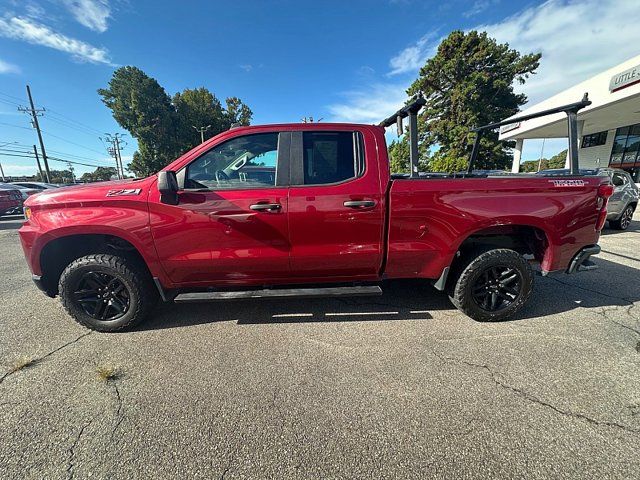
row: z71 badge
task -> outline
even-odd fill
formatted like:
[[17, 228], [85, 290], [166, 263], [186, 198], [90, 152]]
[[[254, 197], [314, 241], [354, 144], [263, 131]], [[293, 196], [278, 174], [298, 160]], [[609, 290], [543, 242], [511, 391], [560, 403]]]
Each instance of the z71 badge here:
[[106, 195], [107, 197], [118, 196], [132, 196], [139, 195], [141, 191], [141, 189], [117, 189], [115, 190], [109, 190]]
[[553, 183], [555, 187], [581, 187], [585, 186], [585, 182], [582, 180], [565, 179], [563, 180], [548, 180]]

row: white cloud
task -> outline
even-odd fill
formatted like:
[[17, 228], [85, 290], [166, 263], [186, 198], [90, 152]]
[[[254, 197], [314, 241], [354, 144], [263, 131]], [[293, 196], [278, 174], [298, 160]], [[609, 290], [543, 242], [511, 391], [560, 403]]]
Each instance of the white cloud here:
[[0, 59], [0, 74], [4, 74], [19, 73], [21, 72], [20, 68], [16, 65], [6, 62]]
[[68, 53], [75, 59], [82, 62], [97, 63], [101, 63], [109, 65], [113, 65], [109, 57], [109, 53], [106, 49], [96, 47], [84, 42], [53, 31], [48, 27], [25, 17], [5, 17], [0, 19], [0, 36], [24, 41], [32, 44], [44, 46]]
[[239, 65], [239, 69], [240, 68], [246, 72], [249, 72], [253, 70], [253, 65], [251, 64], [241, 64], [243, 65]]
[[30, 166], [15, 164], [3, 164], [3, 169], [6, 176], [15, 176], [34, 175], [36, 172], [36, 166]]
[[407, 85], [397, 84], [372, 84], [365, 90], [347, 92], [343, 94], [346, 99], [345, 103], [329, 105], [328, 108], [331, 116], [328, 121], [359, 123], [378, 123], [401, 107], [405, 103]]
[[111, 9], [108, 0], [63, 0], [64, 5], [78, 22], [84, 26], [90, 29], [101, 33], [106, 31], [108, 27], [108, 23], [111, 13]]
[[637, 0], [551, 0], [539, 6], [527, 9], [498, 23], [475, 27], [479, 30], [485, 30], [500, 42], [506, 42], [521, 53], [542, 52], [541, 63], [536, 75], [530, 77], [524, 86], [516, 86], [517, 90], [526, 93], [531, 102], [539, 101], [613, 66], [639, 53], [640, 35], [640, 10]]
[[394, 75], [416, 71], [425, 64], [426, 59], [434, 55], [437, 48], [438, 42], [433, 40], [437, 38], [437, 32], [433, 31], [424, 35], [414, 44], [404, 49], [395, 56], [391, 58], [389, 63], [391, 68], [390, 75]]
[[490, 7], [498, 4], [500, 0], [476, 0], [467, 11], [463, 12], [463, 17], [469, 18], [479, 14], [486, 10]]

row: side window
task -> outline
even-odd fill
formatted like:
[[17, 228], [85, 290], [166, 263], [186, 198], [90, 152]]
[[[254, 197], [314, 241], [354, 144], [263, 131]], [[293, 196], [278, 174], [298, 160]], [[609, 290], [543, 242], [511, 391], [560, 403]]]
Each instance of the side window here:
[[364, 163], [362, 143], [360, 139], [360, 134], [353, 132], [303, 132], [303, 157], [304, 185], [310, 185], [329, 184], [341, 182], [356, 177], [362, 173]]
[[613, 185], [618, 186], [622, 186], [626, 184], [627, 182], [627, 178], [623, 175], [614, 172], [612, 180]]
[[206, 188], [214, 190], [244, 189], [276, 186], [278, 138], [278, 133], [265, 133], [236, 137], [213, 148], [188, 165], [185, 177], [185, 189], [191, 189]]

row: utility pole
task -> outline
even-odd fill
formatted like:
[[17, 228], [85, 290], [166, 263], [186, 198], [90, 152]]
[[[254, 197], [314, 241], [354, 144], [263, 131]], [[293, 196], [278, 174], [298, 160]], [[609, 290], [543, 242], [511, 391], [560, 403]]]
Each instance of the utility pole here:
[[35, 157], [37, 162], [38, 170], [40, 175], [40, 179], [43, 180], [45, 179], [45, 175], [44, 175], [42, 170], [36, 145], [33, 145], [33, 149]]
[[200, 133], [201, 139], [201, 143], [204, 143], [204, 133], [210, 129], [211, 127], [211, 125], [207, 125], [206, 127], [200, 127], [192, 126], [196, 131]]
[[124, 178], [124, 169], [121, 154], [121, 150], [125, 147], [127, 142], [123, 141], [123, 135], [119, 133], [112, 134], [106, 133], [104, 138], [99, 139], [109, 144], [107, 148], [108, 153], [113, 157], [116, 163], [116, 169], [118, 178], [120, 179]]
[[19, 106], [18, 110], [26, 113], [28, 112], [32, 117], [32, 125], [37, 131], [39, 141], [46, 172], [46, 181], [50, 183], [50, 171], [49, 167], [45, 148], [38, 120], [38, 116], [42, 115], [45, 110], [43, 109], [36, 109], [32, 98], [31, 91], [29, 85], [27, 85], [26, 88], [30, 104], [30, 108], [20, 107]]
[[4, 173], [1, 162], [0, 164], [0, 173], [2, 180], [2, 182], [6, 182]]

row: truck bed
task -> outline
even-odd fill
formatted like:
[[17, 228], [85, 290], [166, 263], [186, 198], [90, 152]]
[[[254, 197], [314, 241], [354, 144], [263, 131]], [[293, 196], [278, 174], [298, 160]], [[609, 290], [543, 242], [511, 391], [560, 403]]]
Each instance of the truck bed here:
[[434, 279], [440, 277], [445, 267], [451, 264], [463, 241], [474, 235], [504, 235], [519, 232], [539, 247], [534, 253], [544, 272], [564, 270], [578, 250], [585, 245], [597, 243], [599, 233], [595, 228], [599, 212], [596, 202], [598, 186], [607, 182], [607, 178], [590, 176], [557, 178], [516, 174], [508, 175], [456, 178], [446, 177], [404, 179], [392, 178], [388, 196], [388, 220], [386, 276], [392, 278], [415, 276]]

